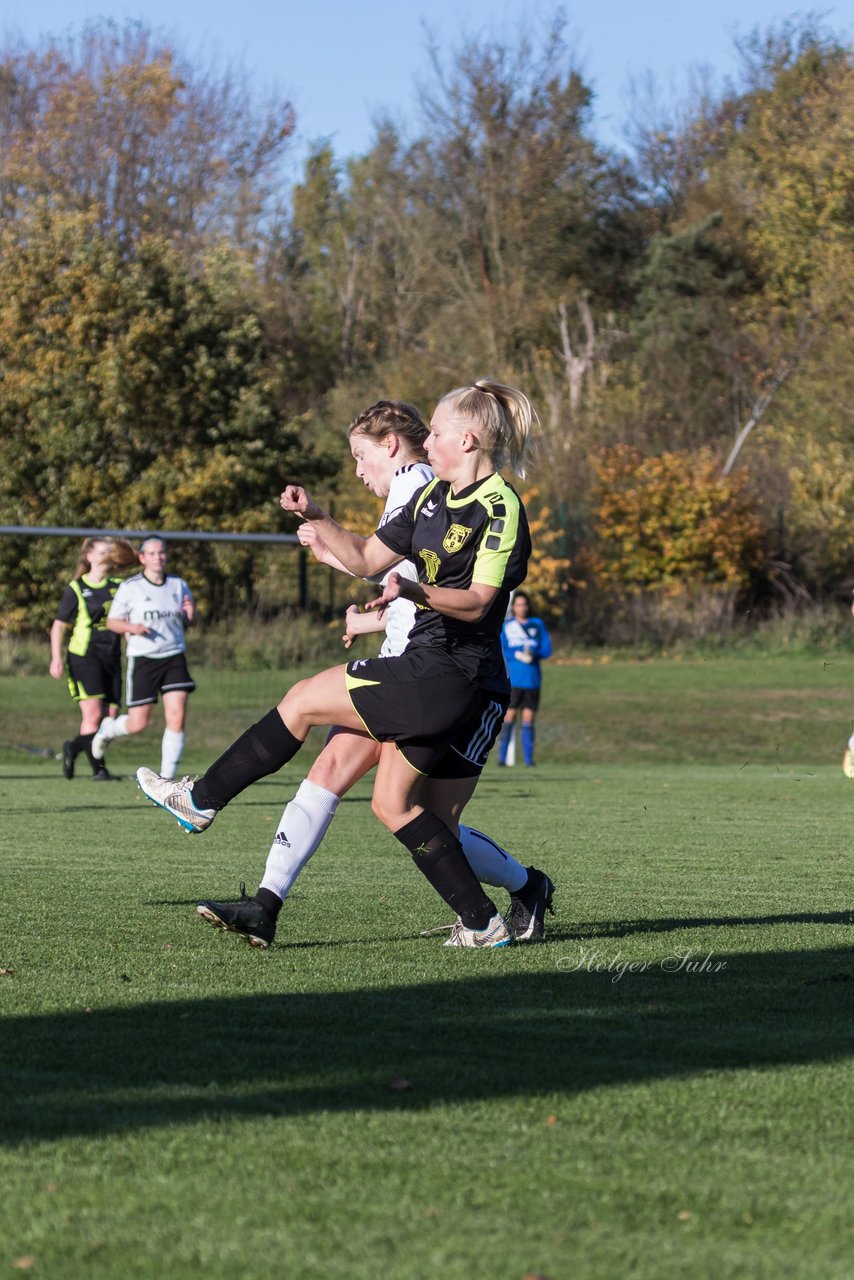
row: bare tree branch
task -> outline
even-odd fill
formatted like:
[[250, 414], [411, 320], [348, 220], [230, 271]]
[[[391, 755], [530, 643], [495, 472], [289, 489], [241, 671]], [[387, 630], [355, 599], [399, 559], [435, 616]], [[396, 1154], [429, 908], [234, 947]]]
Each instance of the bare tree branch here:
[[757, 425], [781, 388], [805, 357], [817, 336], [817, 331], [814, 325], [812, 333], [807, 334], [814, 315], [810, 312], [801, 317], [795, 342], [795, 354], [781, 360], [769, 384], [756, 399], [748, 419], [739, 432], [722, 470], [722, 476], [729, 476], [742, 448], [752, 431]]

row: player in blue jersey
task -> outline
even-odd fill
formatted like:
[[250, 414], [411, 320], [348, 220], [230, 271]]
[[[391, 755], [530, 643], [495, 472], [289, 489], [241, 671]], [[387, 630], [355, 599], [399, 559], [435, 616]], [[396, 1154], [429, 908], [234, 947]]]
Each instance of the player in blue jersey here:
[[551, 655], [551, 641], [544, 623], [530, 614], [530, 597], [523, 591], [517, 591], [512, 598], [511, 615], [503, 624], [501, 639], [503, 652], [511, 687], [510, 703], [506, 715], [499, 745], [499, 765], [506, 764], [509, 743], [514, 733], [517, 712], [521, 712], [521, 738], [524, 762], [527, 767], [534, 767], [535, 717], [539, 708], [542, 679], [540, 663]]

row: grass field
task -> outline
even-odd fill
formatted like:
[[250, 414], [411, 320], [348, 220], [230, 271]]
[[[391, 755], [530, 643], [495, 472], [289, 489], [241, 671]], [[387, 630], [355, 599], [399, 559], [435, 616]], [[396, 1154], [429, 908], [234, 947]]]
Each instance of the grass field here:
[[[305, 772], [308, 755], [240, 797], [203, 838], [188, 838], [126, 782], [100, 786], [61, 779], [56, 761], [33, 753], [58, 749], [74, 718], [57, 684], [36, 678], [0, 680], [0, 1002], [0, 1272], [68, 1280], [121, 1277], [394, 1280], [548, 1277], [552, 1280], [851, 1278], [854, 1237], [851, 1218], [854, 989], [851, 838], [854, 790], [838, 766], [854, 713], [854, 657], [556, 664], [548, 673], [537, 770], [488, 768], [468, 817], [555, 878], [557, 911], [545, 944], [472, 957], [419, 934], [449, 914], [370, 814], [368, 786], [352, 793], [282, 914], [277, 946], [262, 954], [194, 919], [197, 896], [235, 897], [240, 879], [255, 888], [281, 807]], [[196, 771], [272, 700], [281, 679], [198, 673], [186, 766]], [[158, 760], [157, 734], [114, 749], [109, 764], [123, 774]]]

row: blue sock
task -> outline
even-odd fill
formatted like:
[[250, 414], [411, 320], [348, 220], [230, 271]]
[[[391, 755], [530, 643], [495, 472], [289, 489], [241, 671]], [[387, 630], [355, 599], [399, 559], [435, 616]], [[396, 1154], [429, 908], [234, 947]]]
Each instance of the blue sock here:
[[523, 752], [524, 764], [527, 766], [532, 766], [534, 762], [534, 726], [529, 724], [523, 724], [521, 728], [521, 743]]

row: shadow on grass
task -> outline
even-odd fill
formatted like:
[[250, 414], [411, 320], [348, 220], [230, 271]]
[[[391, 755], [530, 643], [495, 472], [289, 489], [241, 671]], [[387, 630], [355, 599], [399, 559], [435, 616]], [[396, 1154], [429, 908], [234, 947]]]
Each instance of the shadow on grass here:
[[[102, 1134], [236, 1116], [304, 1114], [322, 1110], [416, 1110], [439, 1104], [562, 1093], [734, 1069], [828, 1062], [853, 1052], [851, 951], [717, 955], [646, 962], [646, 968], [619, 974], [620, 950], [592, 952], [575, 944], [553, 946], [554, 971], [530, 973], [510, 969], [512, 955], [448, 956], [455, 975], [466, 965], [478, 971], [452, 981], [313, 994], [260, 994], [11, 1018], [4, 1023], [0, 1133], [5, 1144], [54, 1139], [69, 1134]], [[257, 960], [269, 966], [277, 953]]]
[[[566, 939], [622, 938], [637, 934], [676, 932], [695, 928], [761, 926], [783, 924], [854, 925], [854, 909], [840, 912], [811, 912], [770, 915], [642, 919], [622, 921], [591, 921], [581, 922], [568, 931], [559, 935]], [[550, 936], [556, 931], [551, 927]]]

